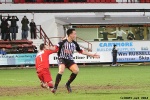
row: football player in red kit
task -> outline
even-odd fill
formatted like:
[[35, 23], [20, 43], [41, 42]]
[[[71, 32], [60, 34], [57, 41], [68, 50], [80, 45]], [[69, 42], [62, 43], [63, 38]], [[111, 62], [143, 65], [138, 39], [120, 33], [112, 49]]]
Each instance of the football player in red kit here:
[[54, 46], [44, 45], [46, 44], [41, 44], [40, 47], [40, 51], [37, 55], [35, 61], [37, 74], [41, 82], [41, 87], [46, 88], [50, 89], [48, 88], [53, 88], [53, 84], [51, 74], [49, 70], [49, 55], [58, 51], [58, 47]]

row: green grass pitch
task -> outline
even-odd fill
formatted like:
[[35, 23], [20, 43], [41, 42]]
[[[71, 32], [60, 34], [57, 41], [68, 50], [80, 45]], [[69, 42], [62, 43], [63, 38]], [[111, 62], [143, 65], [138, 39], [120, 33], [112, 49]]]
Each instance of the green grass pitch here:
[[[0, 100], [142, 100], [144, 99], [149, 100], [150, 98], [150, 67], [148, 66], [135, 66], [107, 67], [99, 67], [91, 66], [89, 67], [81, 67], [78, 75], [74, 82], [71, 84], [73, 92], [70, 94], [68, 94], [66, 89], [64, 86], [69, 77], [71, 72], [66, 69], [64, 73], [56, 94], [53, 94], [49, 91], [51, 90], [43, 89], [39, 86], [40, 84], [39, 79], [38, 79], [36, 74], [35, 69], [14, 69], [0, 70]], [[58, 70], [58, 68], [51, 68], [51, 72], [54, 80]]]

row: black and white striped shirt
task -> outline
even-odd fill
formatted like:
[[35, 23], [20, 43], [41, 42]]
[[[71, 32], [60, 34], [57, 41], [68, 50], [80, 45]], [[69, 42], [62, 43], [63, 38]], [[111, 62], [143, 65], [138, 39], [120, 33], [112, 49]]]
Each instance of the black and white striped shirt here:
[[74, 41], [70, 42], [66, 39], [64, 40], [63, 40], [56, 45], [59, 47], [58, 54], [58, 58], [62, 58], [70, 60], [73, 60], [73, 56], [74, 50], [75, 50], [81, 53], [82, 52], [82, 48], [81, 50], [77, 42]]

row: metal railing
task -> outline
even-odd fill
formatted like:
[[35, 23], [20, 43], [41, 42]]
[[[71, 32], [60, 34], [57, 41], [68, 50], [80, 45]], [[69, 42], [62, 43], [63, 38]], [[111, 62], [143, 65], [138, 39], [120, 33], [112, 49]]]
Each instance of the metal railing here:
[[36, 28], [36, 34], [38, 38], [39, 36], [39, 39], [43, 39], [44, 43], [46, 44], [53, 45], [51, 41], [50, 40], [41, 26], [42, 25], [37, 25]]
[[89, 42], [81, 38], [77, 37], [76, 40], [77, 41], [81, 40], [79, 41], [82, 42], [87, 43], [88, 47], [78, 44], [81, 45], [79, 46], [87, 50], [92, 52], [92, 44]]

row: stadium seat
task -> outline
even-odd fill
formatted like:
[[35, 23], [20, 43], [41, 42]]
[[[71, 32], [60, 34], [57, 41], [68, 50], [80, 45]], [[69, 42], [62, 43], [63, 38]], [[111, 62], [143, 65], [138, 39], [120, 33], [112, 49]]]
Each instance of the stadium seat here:
[[87, 0], [87, 3], [91, 2], [89, 1], [91, 0]]
[[101, 3], [105, 3], [105, 0], [101, 0]]
[[35, 2], [40, 3], [44, 2], [42, 1], [44, 0], [38, 0]]
[[36, 47], [32, 44], [33, 42], [32, 41], [24, 40], [20, 40], [8, 41], [4, 41], [0, 40], [0, 49], [5, 48], [9, 51], [11, 51], [8, 53], [16, 53], [18, 52], [13, 50], [17, 48], [20, 49], [22, 49], [22, 47], [29, 48], [27, 49], [32, 49], [33, 52], [33, 48], [34, 48]]
[[116, 3], [116, 0], [111, 0], [111, 3]]
[[146, 3], [150, 3], [150, 0], [145, 0]]
[[14, 3], [20, 3], [20, 0], [14, 0]]
[[6, 45], [6, 48], [10, 48], [9, 49], [13, 47], [10, 45]]
[[20, 0], [20, 3], [25, 3], [25, 0]]
[[140, 0], [141, 3], [145, 3], [145, 0]]
[[100, 3], [102, 1], [100, 0], [95, 0], [96, 3]]
[[111, 0], [105, 0], [106, 3], [111, 3]]
[[95, 3], [95, 0], [89, 0], [91, 4], [92, 3]]
[[68, 0], [64, 0], [64, 3], [68, 3], [70, 1]]

